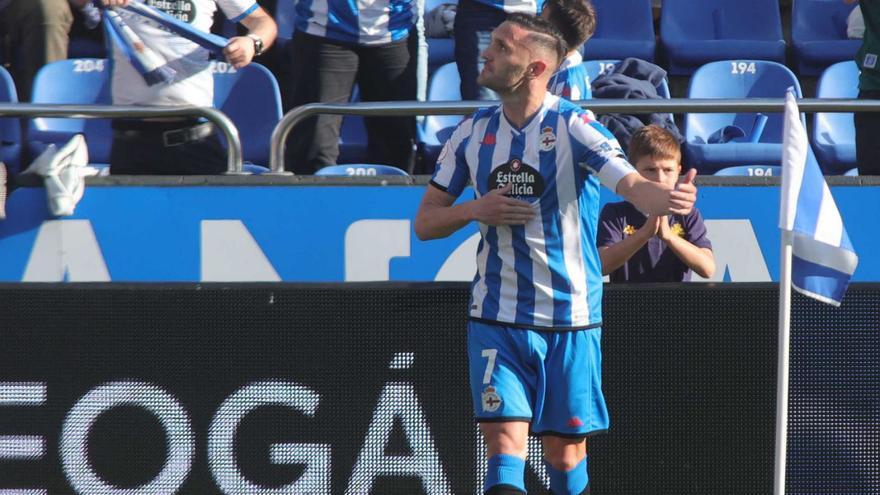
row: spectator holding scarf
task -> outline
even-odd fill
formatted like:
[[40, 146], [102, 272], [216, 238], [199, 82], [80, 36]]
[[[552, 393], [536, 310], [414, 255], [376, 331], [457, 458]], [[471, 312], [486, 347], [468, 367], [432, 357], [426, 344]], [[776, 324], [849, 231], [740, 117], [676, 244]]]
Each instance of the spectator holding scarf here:
[[[244, 67], [273, 43], [277, 30], [275, 22], [254, 0], [148, 0], [142, 3], [137, 0], [99, 0], [105, 9], [105, 28], [113, 43], [112, 95], [114, 104], [171, 106], [190, 105], [210, 107], [213, 103], [213, 76], [210, 69], [209, 52], [214, 50], [236, 68]], [[116, 119], [113, 124], [113, 145], [111, 153], [111, 174], [162, 174], [174, 175], [223, 173], [227, 168], [226, 152], [212, 124], [194, 117], [140, 120]], [[209, 33], [217, 6], [230, 19], [243, 24], [249, 31], [247, 35], [234, 37], [227, 41]]]

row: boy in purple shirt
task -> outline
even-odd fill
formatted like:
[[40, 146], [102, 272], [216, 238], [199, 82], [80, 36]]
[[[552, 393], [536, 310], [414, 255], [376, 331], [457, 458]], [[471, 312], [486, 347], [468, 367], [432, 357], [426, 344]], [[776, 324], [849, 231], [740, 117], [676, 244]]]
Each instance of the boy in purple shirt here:
[[[630, 203], [625, 201], [606, 205], [600, 214], [597, 240], [603, 275], [610, 275], [610, 282], [673, 282], [690, 280], [691, 270], [704, 278], [710, 278], [716, 269], [711, 243], [706, 236], [706, 229], [700, 212], [694, 207], [690, 214], [661, 216], [643, 214]], [[649, 125], [640, 129], [634, 134], [628, 151], [630, 160], [641, 175], [650, 180], [667, 184], [674, 187], [681, 171], [679, 142], [670, 132], [656, 125]]]

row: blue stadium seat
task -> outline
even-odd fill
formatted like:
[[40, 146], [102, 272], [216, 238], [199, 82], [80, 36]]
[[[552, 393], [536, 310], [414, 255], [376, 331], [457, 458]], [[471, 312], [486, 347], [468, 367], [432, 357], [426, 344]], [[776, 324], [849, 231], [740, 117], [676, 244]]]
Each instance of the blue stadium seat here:
[[[745, 164], [776, 165], [780, 164], [783, 120], [781, 112], [769, 114], [762, 132], [751, 142], [752, 134], [758, 126], [758, 115], [754, 113], [730, 113], [718, 114], [690, 113], [685, 116], [685, 154], [687, 163], [703, 173], [710, 173], [721, 168]], [[775, 62], [747, 60], [710, 62], [697, 70], [691, 78], [688, 98], [783, 98], [788, 87], [793, 87], [797, 97], [801, 97], [801, 90], [797, 78], [788, 68]]]
[[688, 75], [705, 63], [712, 61], [742, 59], [770, 60], [785, 63], [785, 43], [783, 37], [778, 0], [663, 0], [661, 15], [661, 43], [667, 59], [669, 73], [675, 75]]
[[847, 17], [856, 5], [846, 5], [840, 0], [794, 0], [792, 7], [792, 38], [799, 75], [818, 75], [831, 64], [854, 59], [862, 40], [850, 40], [847, 36]]
[[[610, 60], [590, 60], [582, 62], [582, 65], [586, 68], [591, 84], [599, 76], [612, 71], [621, 60]], [[671, 98], [667, 79], [665, 77], [661, 84], [657, 88], [658, 95], [667, 99]]]
[[858, 176], [858, 170], [857, 168], [853, 168], [851, 169], [846, 171], [843, 175], [846, 176]]
[[781, 166], [769, 165], [744, 165], [740, 166], [727, 167], [719, 170], [713, 175], [720, 176], [747, 176], [752, 177], [775, 176], [781, 176], [782, 172]]
[[[423, 124], [417, 129], [420, 146], [428, 171], [432, 170], [443, 144], [450, 135], [455, 126], [462, 120], [462, 116], [438, 115], [428, 115], [424, 120]], [[460, 76], [455, 63], [448, 63], [437, 69], [432, 76], [429, 82], [427, 97], [428, 101], [461, 101], [460, 86]]]
[[[21, 138], [21, 131], [19, 119], [15, 118], [5, 118], [0, 120], [0, 161], [5, 164], [9, 173], [14, 174], [20, 170]], [[16, 89], [13, 81], [9, 73], [0, 65], [0, 102], [5, 103], [17, 103], [18, 101]]]
[[454, 53], [455, 47], [454, 39], [450, 38], [426, 38], [428, 46], [428, 58], [429, 72], [441, 66], [454, 61], [455, 59]]
[[[111, 104], [110, 83], [110, 68], [107, 60], [83, 58], [63, 60], [50, 63], [41, 68], [35, 77], [32, 92], [32, 102], [44, 104]], [[112, 133], [109, 120], [100, 119], [36, 118], [29, 123], [28, 138], [28, 145], [32, 158], [38, 155], [51, 143], [66, 143], [74, 134], [83, 133], [88, 146], [90, 161], [94, 163], [109, 163], [112, 140]]]
[[[855, 130], [852, 113], [826, 113], [820, 112], [814, 114], [812, 137], [812, 144], [818, 162], [826, 174], [840, 174], [856, 165]], [[854, 61], [848, 61], [834, 64], [825, 70], [819, 80], [817, 88], [817, 98], [856, 98], [858, 94], [859, 69]]]
[[269, 164], [271, 133], [282, 116], [281, 98], [278, 84], [273, 74], [263, 66], [255, 63], [238, 70], [224, 62], [212, 62], [212, 70], [214, 74], [214, 106], [225, 114], [233, 121], [239, 132], [242, 148], [243, 159], [258, 164]]
[[400, 176], [408, 176], [409, 174], [403, 170], [389, 165], [369, 164], [343, 164], [341, 165], [329, 166], [318, 170], [314, 175], [319, 176], [379, 176], [383, 175]]
[[596, 31], [584, 46], [584, 59], [621, 59], [629, 57], [639, 58], [650, 61], [654, 61], [655, 55], [655, 36], [651, 0], [593, 0], [598, 19]]

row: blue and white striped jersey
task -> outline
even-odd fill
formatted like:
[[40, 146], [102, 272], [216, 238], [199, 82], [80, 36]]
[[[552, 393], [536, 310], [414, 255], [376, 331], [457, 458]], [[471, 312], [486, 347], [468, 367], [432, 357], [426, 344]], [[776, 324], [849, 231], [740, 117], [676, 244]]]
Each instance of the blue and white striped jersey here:
[[535, 15], [539, 15], [543, 6], [544, 0], [473, 0], [477, 2], [498, 10], [502, 10], [507, 13], [525, 13]]
[[331, 39], [335, 41], [365, 45], [374, 45], [387, 43], [405, 38], [414, 25], [415, 16], [412, 10], [414, 5], [413, 0], [298, 0], [296, 6], [295, 29], [312, 35]]
[[592, 95], [589, 75], [586, 69], [582, 64], [583, 60], [581, 54], [575, 51], [565, 59], [558, 69], [551, 78], [548, 84], [549, 91], [553, 94], [572, 101], [591, 99]]
[[473, 184], [476, 198], [513, 181], [512, 196], [532, 203], [538, 214], [527, 225], [493, 227], [480, 223], [481, 240], [477, 255], [477, 273], [473, 282], [470, 312], [471, 318], [530, 328], [565, 329], [598, 326], [601, 321], [602, 276], [596, 241], [599, 206], [599, 183], [614, 191], [620, 179], [634, 170], [611, 133], [573, 103], [547, 93], [542, 108], [522, 129], [513, 128], [498, 106], [479, 111], [459, 124], [441, 154], [431, 184], [457, 197], [469, 183]]

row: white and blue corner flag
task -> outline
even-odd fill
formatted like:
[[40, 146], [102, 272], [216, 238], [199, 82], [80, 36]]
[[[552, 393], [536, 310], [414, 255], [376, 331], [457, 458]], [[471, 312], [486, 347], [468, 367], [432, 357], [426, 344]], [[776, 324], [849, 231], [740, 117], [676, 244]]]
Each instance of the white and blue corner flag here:
[[793, 91], [789, 89], [786, 95], [782, 159], [782, 179], [780, 213], [780, 229], [791, 231], [792, 245], [791, 282], [794, 289], [810, 297], [832, 305], [839, 306], [858, 263], [858, 259], [845, 229], [841, 216], [808, 143], [807, 134], [802, 123]]

